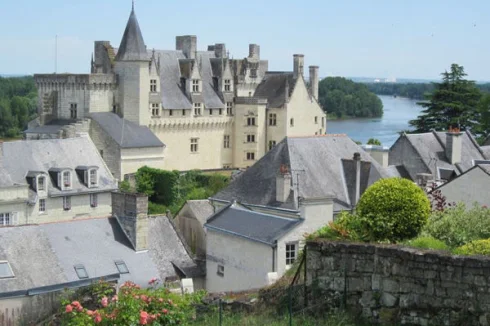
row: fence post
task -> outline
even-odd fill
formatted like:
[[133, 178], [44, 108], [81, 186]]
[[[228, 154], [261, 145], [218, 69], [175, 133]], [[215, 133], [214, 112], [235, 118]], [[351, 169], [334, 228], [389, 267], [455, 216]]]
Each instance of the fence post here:
[[222, 300], [220, 297], [218, 304], [219, 302], [219, 326], [222, 326]]
[[288, 302], [289, 320], [289, 326], [292, 326], [292, 285], [289, 286], [288, 295]]

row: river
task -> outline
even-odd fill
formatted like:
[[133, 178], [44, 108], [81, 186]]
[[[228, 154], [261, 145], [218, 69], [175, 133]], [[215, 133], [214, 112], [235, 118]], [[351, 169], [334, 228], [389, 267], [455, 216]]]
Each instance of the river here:
[[364, 144], [371, 138], [375, 138], [381, 141], [382, 145], [390, 147], [394, 143], [399, 136], [398, 132], [404, 130], [410, 129], [408, 121], [417, 117], [423, 108], [416, 104], [417, 101], [405, 98], [379, 95], [379, 97], [383, 103], [384, 115], [380, 118], [365, 118], [341, 120], [329, 120], [327, 124], [327, 133], [332, 134], [338, 134], [342, 133], [346, 134], [353, 140], [362, 142]]

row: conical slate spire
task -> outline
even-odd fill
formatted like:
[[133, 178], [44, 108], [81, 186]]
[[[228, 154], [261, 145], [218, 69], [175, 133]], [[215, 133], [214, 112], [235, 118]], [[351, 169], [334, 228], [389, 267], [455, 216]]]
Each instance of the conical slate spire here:
[[116, 60], [119, 61], [148, 61], [148, 57], [144, 41], [134, 9], [134, 4], [125, 30], [119, 49], [117, 53]]

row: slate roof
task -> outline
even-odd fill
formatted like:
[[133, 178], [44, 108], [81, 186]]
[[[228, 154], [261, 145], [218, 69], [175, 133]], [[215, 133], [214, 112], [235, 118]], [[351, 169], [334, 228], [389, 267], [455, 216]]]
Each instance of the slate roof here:
[[[361, 176], [361, 183], [367, 187], [382, 177], [389, 177], [388, 173], [367, 153], [358, 145], [345, 135], [327, 135], [323, 136], [301, 137], [289, 137], [284, 139], [252, 166], [242, 173], [227, 187], [211, 198], [229, 201], [236, 200], [245, 204], [252, 204], [293, 209], [297, 209], [297, 198], [314, 198], [334, 196], [334, 211], [351, 208], [351, 199], [349, 194], [354, 186], [345, 176], [354, 173], [354, 171], [344, 171], [345, 161], [352, 159], [354, 152], [360, 152], [362, 161], [370, 164], [369, 168], [364, 167]], [[276, 201], [276, 177], [282, 164], [286, 165], [291, 172], [293, 184], [291, 194], [284, 204]]]
[[462, 159], [460, 163], [452, 165], [446, 156], [445, 147], [446, 149], [446, 132], [433, 132], [418, 134], [408, 134], [400, 136], [402, 137], [406, 137], [410, 143], [419, 154], [420, 158], [435, 176], [435, 160], [437, 160], [437, 168], [452, 169], [458, 175], [473, 167], [473, 159], [485, 160], [486, 158], [471, 134], [467, 131], [462, 134], [462, 151], [461, 155]]
[[148, 61], [149, 59], [144, 41], [134, 9], [132, 10], [124, 33], [116, 57], [116, 61]]
[[164, 280], [168, 277], [176, 277], [176, 272], [172, 263], [176, 263], [187, 267], [196, 269], [196, 265], [188, 255], [166, 216], [149, 219], [149, 237], [150, 249], [146, 252], [135, 252], [115, 218], [91, 219], [69, 222], [7, 228], [0, 228], [0, 260], [7, 260], [10, 264], [16, 277], [9, 279], [0, 280], [0, 293], [28, 289], [43, 286], [52, 285], [79, 280], [73, 265], [82, 264], [85, 268], [90, 278], [99, 277], [119, 273], [114, 261], [123, 260], [131, 273], [120, 275], [120, 281], [130, 280], [142, 286], [147, 286], [149, 280], [154, 277]]
[[101, 113], [91, 113], [90, 115], [93, 120], [97, 122], [100, 126], [121, 148], [127, 148], [161, 147], [165, 146], [149, 128], [145, 126], [141, 126], [133, 122], [124, 119], [114, 113], [108, 112], [103, 112]]
[[210, 200], [205, 199], [207, 200], [189, 200], [185, 203], [188, 205], [189, 209], [197, 220], [203, 225], [206, 221], [214, 212], [214, 208], [209, 201]]
[[[72, 190], [61, 191], [57, 186], [57, 181], [49, 177], [47, 179], [47, 185], [48, 195], [52, 196], [61, 195], [73, 195], [78, 193], [99, 192], [105, 192], [117, 189], [117, 183], [108, 169], [95, 146], [87, 136], [65, 139], [26, 140], [7, 142], [3, 142], [3, 153], [1, 169], [10, 176], [10, 179], [17, 184], [27, 185], [26, 175], [31, 171], [43, 172], [49, 175], [48, 171], [61, 168], [67, 168], [72, 170]], [[97, 188], [88, 188], [78, 176], [75, 172], [76, 168], [83, 165], [90, 166], [95, 166], [99, 167], [98, 172], [99, 179]]]
[[485, 145], [487, 146], [481, 146], [480, 148], [484, 154], [484, 156], [488, 159], [490, 159], [490, 145]]
[[267, 98], [269, 107], [272, 108], [279, 108], [283, 107], [288, 100], [291, 95], [297, 80], [294, 76], [293, 72], [267, 72], [264, 77], [261, 83], [257, 87], [254, 94], [254, 97], [261, 98]]
[[225, 207], [212, 216], [205, 225], [206, 228], [213, 230], [230, 234], [269, 245], [274, 246], [276, 241], [303, 221], [302, 219], [281, 217], [257, 212], [251, 210], [234, 203]]

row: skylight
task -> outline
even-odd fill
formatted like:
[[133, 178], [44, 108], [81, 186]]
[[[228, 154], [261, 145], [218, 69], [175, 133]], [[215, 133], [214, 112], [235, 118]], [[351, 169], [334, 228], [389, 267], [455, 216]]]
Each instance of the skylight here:
[[78, 279], [86, 279], [88, 278], [88, 274], [84, 266], [82, 265], [75, 265], [74, 267], [78, 277], [80, 278]]
[[7, 278], [13, 278], [14, 276], [14, 275], [9, 263], [6, 261], [0, 261], [0, 279]]
[[115, 261], [115, 264], [120, 274], [128, 274], [129, 272], [129, 270], [126, 265], [124, 261]]

